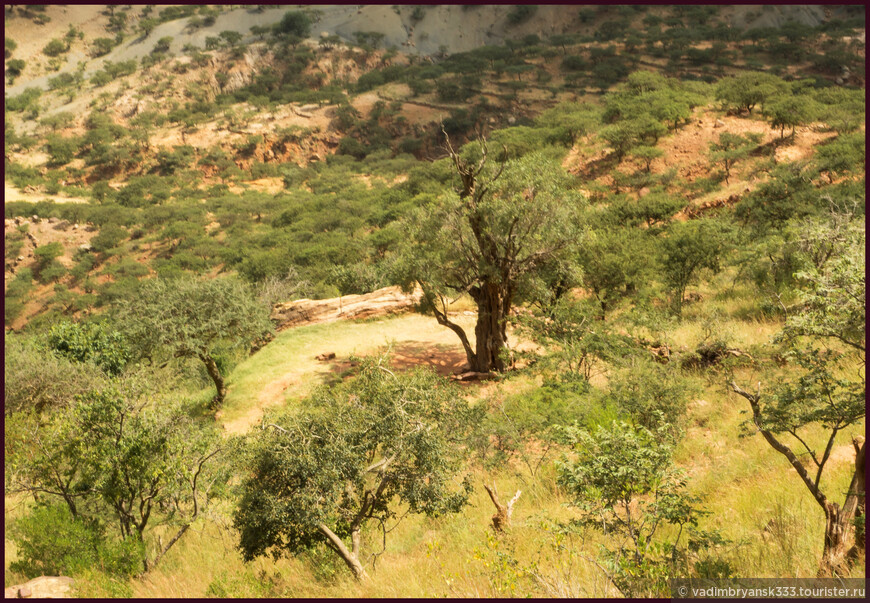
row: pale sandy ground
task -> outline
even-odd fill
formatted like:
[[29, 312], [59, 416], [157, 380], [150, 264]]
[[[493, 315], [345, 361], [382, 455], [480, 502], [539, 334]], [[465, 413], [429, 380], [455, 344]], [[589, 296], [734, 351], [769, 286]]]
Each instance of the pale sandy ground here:
[[87, 199], [76, 197], [72, 197], [61, 194], [53, 195], [37, 192], [33, 193], [20, 191], [10, 181], [5, 181], [4, 192], [4, 202], [17, 201], [25, 201], [35, 203], [41, 201], [47, 200], [59, 203], [88, 203]]

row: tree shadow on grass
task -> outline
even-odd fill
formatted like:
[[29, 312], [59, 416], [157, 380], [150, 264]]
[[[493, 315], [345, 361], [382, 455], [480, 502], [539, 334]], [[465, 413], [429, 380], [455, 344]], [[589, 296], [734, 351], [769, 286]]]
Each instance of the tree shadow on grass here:
[[[390, 369], [397, 371], [405, 371], [421, 366], [430, 368], [442, 376], [447, 377], [460, 373], [467, 364], [466, 356], [460, 345], [437, 344], [424, 342], [405, 342], [390, 346], [385, 346], [365, 356], [373, 356], [390, 351]], [[331, 363], [328, 370], [319, 372], [325, 384], [332, 385], [339, 383], [357, 374], [359, 362], [346, 358], [336, 358]]]

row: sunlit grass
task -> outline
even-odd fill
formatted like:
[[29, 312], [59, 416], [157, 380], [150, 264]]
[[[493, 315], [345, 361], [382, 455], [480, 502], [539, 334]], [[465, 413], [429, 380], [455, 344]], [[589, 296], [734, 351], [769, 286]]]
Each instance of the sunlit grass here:
[[[258, 421], [261, 408], [279, 406], [288, 400], [304, 396], [316, 385], [336, 376], [331, 370], [332, 363], [317, 360], [316, 356], [323, 353], [335, 353], [337, 360], [356, 354], [369, 354], [384, 348], [395, 342], [418, 342], [456, 346], [461, 350], [459, 339], [452, 331], [438, 324], [433, 317], [416, 314], [405, 314], [383, 319], [320, 324], [288, 329], [282, 332], [268, 345], [237, 366], [227, 380], [228, 394], [219, 418], [229, 431], [239, 432]], [[461, 315], [453, 319], [465, 327], [471, 327], [473, 317]], [[468, 330], [473, 342], [473, 327]]]

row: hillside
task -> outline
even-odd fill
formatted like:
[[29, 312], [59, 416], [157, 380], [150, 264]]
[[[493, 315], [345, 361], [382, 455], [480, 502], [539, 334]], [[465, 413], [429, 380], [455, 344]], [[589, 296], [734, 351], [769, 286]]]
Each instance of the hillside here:
[[759, 6], [17, 5], [5, 7], [5, 365], [6, 587], [43, 575], [71, 576], [75, 596], [148, 597], [579, 597], [670, 597], [674, 578], [708, 585], [747, 578], [864, 578], [865, 282], [865, 18], [863, 6]]

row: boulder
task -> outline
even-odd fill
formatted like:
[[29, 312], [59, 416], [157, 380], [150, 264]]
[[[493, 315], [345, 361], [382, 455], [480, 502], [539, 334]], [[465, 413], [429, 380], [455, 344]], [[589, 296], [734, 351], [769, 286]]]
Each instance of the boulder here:
[[40, 576], [31, 580], [24, 584], [5, 588], [4, 598], [72, 598], [71, 592], [74, 580], [69, 577]]
[[343, 297], [320, 300], [303, 299], [275, 305], [270, 316], [276, 324], [276, 329], [281, 330], [291, 327], [328, 322], [344, 319], [360, 319], [388, 315], [413, 309], [420, 301], [423, 293], [419, 289], [410, 294], [404, 294], [399, 286], [393, 286], [380, 289], [367, 294], [341, 296]]

